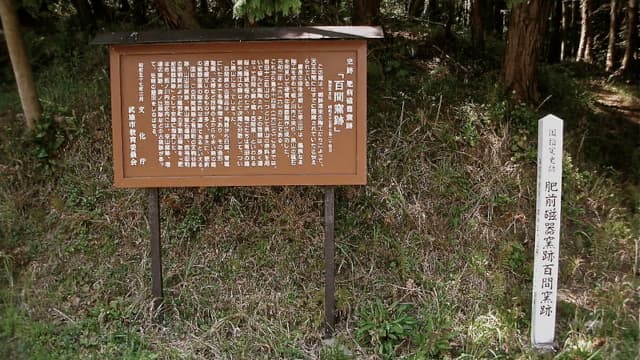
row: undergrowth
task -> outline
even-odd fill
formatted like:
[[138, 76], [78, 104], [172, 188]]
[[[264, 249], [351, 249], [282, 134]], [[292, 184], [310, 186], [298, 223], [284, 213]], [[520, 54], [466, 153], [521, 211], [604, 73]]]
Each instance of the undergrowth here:
[[166, 300], [159, 318], [152, 308], [145, 190], [113, 188], [107, 60], [103, 48], [79, 47], [68, 56], [48, 60], [35, 72], [46, 115], [32, 135], [23, 135], [14, 92], [0, 101], [0, 279], [0, 355], [4, 358], [250, 359], [479, 358], [536, 358], [529, 345], [530, 307], [534, 233], [537, 119], [550, 110], [565, 118], [564, 184], [556, 358], [630, 359], [638, 356], [637, 244], [640, 225], [640, 187], [630, 168], [617, 166], [594, 137], [592, 124], [605, 125], [606, 115], [593, 113], [586, 80], [565, 67], [547, 67], [543, 73], [543, 92], [550, 98], [537, 109], [513, 102], [499, 84], [495, 58], [488, 57], [479, 65], [445, 47], [427, 34], [424, 38], [373, 42], [369, 51], [368, 186], [338, 187], [336, 203], [337, 332], [334, 344], [322, 346], [323, 308], [322, 189], [312, 187], [195, 188], [161, 190], [161, 209]]

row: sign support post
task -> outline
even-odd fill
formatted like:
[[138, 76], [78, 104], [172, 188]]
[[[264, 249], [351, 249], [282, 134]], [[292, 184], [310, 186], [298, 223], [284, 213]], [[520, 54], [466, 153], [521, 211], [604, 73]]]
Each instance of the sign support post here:
[[556, 304], [557, 300], [561, 215], [562, 185], [563, 133], [563, 120], [553, 115], [548, 115], [538, 121], [538, 167], [535, 244], [532, 303], [531, 326], [531, 341], [534, 348], [543, 351], [547, 351], [554, 348], [555, 325], [557, 309]]
[[149, 210], [150, 240], [151, 256], [152, 278], [152, 284], [153, 306], [154, 311], [158, 309], [162, 303], [163, 295], [162, 267], [161, 256], [161, 245], [160, 224], [159, 209], [160, 211], [159, 198], [159, 188], [152, 188], [148, 190], [149, 198]]
[[332, 338], [335, 330], [335, 265], [334, 256], [335, 252], [334, 233], [334, 227], [335, 223], [334, 216], [334, 198], [335, 188], [332, 186], [325, 188], [325, 209], [324, 213], [325, 217], [324, 251], [325, 265], [325, 338]]
[[335, 330], [335, 277], [334, 206], [336, 185], [367, 185], [367, 136], [367, 39], [381, 39], [385, 35], [380, 27], [358, 26], [312, 26], [303, 27], [199, 30], [188, 32], [129, 32], [100, 34], [91, 43], [110, 45], [110, 62], [114, 181], [116, 188], [148, 188], [148, 213], [150, 230], [151, 280], [154, 311], [160, 310], [163, 299], [159, 187], [173, 187], [320, 185], [324, 187], [325, 337], [332, 338]]

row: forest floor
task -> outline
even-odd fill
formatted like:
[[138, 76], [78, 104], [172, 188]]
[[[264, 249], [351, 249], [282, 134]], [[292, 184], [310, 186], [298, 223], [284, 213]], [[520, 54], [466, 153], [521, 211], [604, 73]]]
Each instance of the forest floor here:
[[33, 44], [34, 69], [46, 115], [32, 136], [24, 135], [16, 91], [10, 73], [1, 73], [0, 122], [0, 359], [429, 359], [536, 359], [529, 340], [536, 192], [537, 120], [549, 112], [565, 119], [565, 137], [559, 297], [555, 351], [542, 358], [573, 359], [637, 359], [639, 342], [640, 142], [637, 87], [607, 82], [571, 63], [541, 67], [542, 104], [531, 107], [513, 102], [499, 84], [499, 48], [478, 54], [461, 37], [449, 42], [438, 31], [423, 28], [420, 36], [395, 36], [370, 43], [368, 90], [368, 185], [339, 187], [336, 192], [337, 330], [333, 344], [323, 342], [323, 310], [322, 187], [172, 188], [161, 190], [165, 299], [160, 318], [152, 306], [146, 190], [113, 188], [108, 58], [105, 48], [78, 45], [64, 36]]
[[591, 90], [594, 95], [597, 104], [601, 110], [610, 113], [611, 117], [623, 119], [632, 123], [640, 126], [640, 98], [637, 92], [627, 91], [611, 85], [604, 81], [593, 81]]

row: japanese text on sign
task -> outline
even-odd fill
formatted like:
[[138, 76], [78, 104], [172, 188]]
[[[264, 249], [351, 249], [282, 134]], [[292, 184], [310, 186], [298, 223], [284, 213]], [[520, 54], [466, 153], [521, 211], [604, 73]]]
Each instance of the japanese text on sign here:
[[538, 179], [535, 250], [534, 259], [533, 293], [532, 308], [532, 344], [537, 345], [548, 345], [553, 343], [555, 327], [556, 309], [556, 301], [558, 286], [559, 249], [561, 209], [562, 177], [563, 121], [552, 115], [548, 115], [539, 121], [538, 156]]
[[[122, 123], [122, 178], [250, 176], [341, 176], [352, 177], [345, 183], [364, 183], [365, 120], [364, 77], [363, 41], [354, 41], [350, 49], [344, 41], [338, 46], [329, 42], [322, 42], [332, 51], [298, 51], [274, 52], [238, 51], [204, 52], [204, 45], [192, 45], [185, 55], [167, 54], [149, 46], [154, 51], [140, 51], [120, 57], [120, 76], [123, 83], [135, 78], [135, 89], [121, 85], [121, 114], [128, 120]], [[340, 183], [336, 180], [324, 179], [316, 183]], [[209, 180], [187, 184], [209, 184]], [[312, 178], [300, 183], [315, 183]]]

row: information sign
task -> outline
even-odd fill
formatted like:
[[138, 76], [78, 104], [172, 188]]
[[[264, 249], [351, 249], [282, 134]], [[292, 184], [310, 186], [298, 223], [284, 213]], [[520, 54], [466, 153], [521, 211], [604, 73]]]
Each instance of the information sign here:
[[558, 287], [558, 273], [559, 261], [562, 184], [563, 120], [553, 115], [548, 115], [538, 121], [538, 169], [537, 192], [535, 246], [534, 263], [532, 309], [532, 324], [531, 335], [533, 347], [544, 348], [552, 348], [554, 340], [556, 315], [556, 302]]
[[122, 187], [216, 186], [253, 185], [329, 185], [366, 183], [366, 40], [295, 40], [291, 41], [260, 41], [116, 45], [110, 47], [115, 186]]

